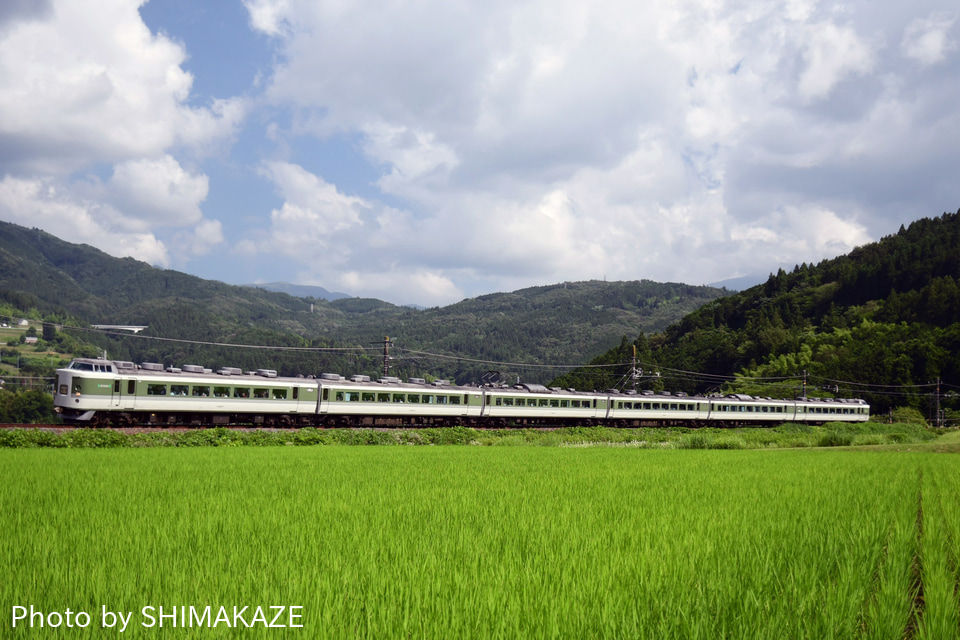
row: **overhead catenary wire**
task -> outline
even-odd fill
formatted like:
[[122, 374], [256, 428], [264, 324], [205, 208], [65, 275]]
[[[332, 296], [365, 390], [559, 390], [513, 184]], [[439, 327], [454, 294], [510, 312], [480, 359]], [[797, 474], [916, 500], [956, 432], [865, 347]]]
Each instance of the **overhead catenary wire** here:
[[[62, 326], [66, 330], [82, 331], [117, 337], [201, 346], [279, 351], [327, 353], [366, 353], [379, 352], [380, 348], [357, 346], [321, 347], [247, 344], [172, 338], [77, 326]], [[631, 362], [620, 362], [597, 364], [569, 364], [517, 362], [477, 358], [399, 347], [395, 347], [395, 353], [406, 354], [419, 358], [453, 361], [481, 365], [537, 370], [558, 370], [562, 371], [611, 369], [631, 366]], [[799, 378], [801, 376], [749, 376], [705, 373], [667, 367], [648, 362], [636, 362], [639, 366], [660, 372], [659, 378], [686, 382], [718, 384], [744, 382], [774, 385]], [[809, 376], [814, 385], [829, 383], [852, 393], [869, 393], [876, 396], [905, 397], [915, 396], [916, 392], [909, 391], [934, 388], [937, 383], [888, 385], [838, 380], [816, 376]], [[941, 386], [960, 390], [960, 386], [941, 382]]]
[[82, 327], [64, 326], [64, 329], [83, 331], [124, 338], [128, 338], [194, 345], [207, 346], [282, 351], [323, 352], [352, 352], [379, 351], [371, 347], [304, 347], [281, 345], [260, 345], [233, 343], [171, 338], [98, 329]]

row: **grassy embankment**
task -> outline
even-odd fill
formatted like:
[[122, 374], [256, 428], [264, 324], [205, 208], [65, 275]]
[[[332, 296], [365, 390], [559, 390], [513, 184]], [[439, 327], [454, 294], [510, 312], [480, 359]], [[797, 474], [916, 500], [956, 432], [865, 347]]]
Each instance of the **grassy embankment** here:
[[609, 446], [675, 449], [743, 449], [891, 445], [912, 445], [934, 441], [940, 432], [912, 424], [886, 424], [870, 422], [858, 424], [834, 424], [817, 427], [799, 424], [786, 424], [773, 428], [703, 429], [671, 428], [622, 429], [598, 427], [582, 427], [543, 431], [522, 429], [482, 430], [462, 428], [399, 430], [345, 429], [252, 430], [244, 431], [223, 428], [190, 430], [157, 430], [146, 433], [130, 433], [104, 429], [78, 430], [62, 432], [26, 428], [0, 431], [0, 447], [63, 447], [245, 446], [304, 445], [432, 445], [453, 444], [499, 446], [524, 445], [551, 446]]
[[5, 635], [15, 637], [96, 637], [102, 608], [134, 613], [124, 637], [225, 637], [236, 631], [221, 623], [214, 629], [145, 628], [142, 607], [210, 606], [250, 606], [247, 622], [258, 605], [301, 605], [303, 630], [244, 629], [243, 637], [360, 637], [903, 638], [954, 638], [958, 628], [956, 540], [960, 540], [960, 458], [954, 456], [849, 450], [667, 451], [604, 447], [581, 450], [537, 447], [279, 447], [230, 449], [19, 450], [0, 450], [0, 600], [5, 608], [33, 605], [37, 610], [94, 612], [88, 630], [11, 628], [8, 615]]

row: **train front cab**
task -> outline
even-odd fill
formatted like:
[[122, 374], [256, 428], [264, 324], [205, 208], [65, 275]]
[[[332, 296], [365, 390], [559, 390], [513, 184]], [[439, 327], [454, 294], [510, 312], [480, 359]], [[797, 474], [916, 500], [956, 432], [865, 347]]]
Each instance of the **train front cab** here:
[[135, 390], [136, 382], [132, 379], [128, 380], [117, 374], [117, 369], [113, 362], [91, 359], [74, 359], [68, 368], [57, 370], [57, 382], [54, 395], [54, 404], [59, 410], [64, 419], [73, 422], [89, 422], [93, 421], [97, 411], [110, 411], [132, 407], [133, 397], [123, 393], [131, 387]]

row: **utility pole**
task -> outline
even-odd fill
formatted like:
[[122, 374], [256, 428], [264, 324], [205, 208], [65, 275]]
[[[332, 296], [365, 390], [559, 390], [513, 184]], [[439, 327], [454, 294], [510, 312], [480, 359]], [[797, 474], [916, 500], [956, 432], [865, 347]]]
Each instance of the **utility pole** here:
[[802, 385], [802, 398], [806, 400], [807, 394], [806, 396], [807, 382], [807, 370], [804, 369], [802, 373], [803, 374]]
[[637, 381], [638, 375], [636, 363], [636, 345], [632, 345], [632, 362], [631, 373], [632, 387], [633, 391], [636, 391], [637, 385]]
[[377, 344], [382, 345], [383, 349], [383, 376], [385, 377], [389, 375], [389, 364], [390, 358], [389, 353], [389, 349], [392, 343], [389, 337], [385, 336], [383, 342], [371, 343], [372, 344]]
[[939, 376], [938, 376], [936, 384], [936, 419], [935, 423], [938, 428], [942, 426], [941, 418], [940, 399], [940, 384], [941, 380]]

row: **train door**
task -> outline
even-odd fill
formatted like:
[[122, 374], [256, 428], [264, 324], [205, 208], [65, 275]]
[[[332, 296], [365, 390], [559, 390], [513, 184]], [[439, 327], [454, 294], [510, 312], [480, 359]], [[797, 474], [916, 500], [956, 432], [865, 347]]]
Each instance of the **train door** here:
[[122, 379], [118, 381], [120, 386], [119, 401], [119, 408], [126, 410], [131, 410], [135, 408], [136, 398], [136, 379]]
[[326, 387], [320, 384], [320, 395], [318, 402], [317, 413], [328, 413], [329, 409], [330, 391], [329, 387]]
[[111, 408], [121, 408], [121, 403], [122, 393], [121, 395], [122, 381], [119, 379], [115, 379], [112, 384], [110, 404]]

